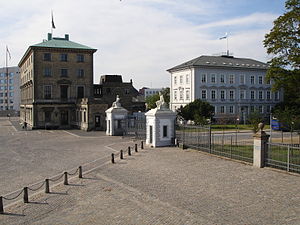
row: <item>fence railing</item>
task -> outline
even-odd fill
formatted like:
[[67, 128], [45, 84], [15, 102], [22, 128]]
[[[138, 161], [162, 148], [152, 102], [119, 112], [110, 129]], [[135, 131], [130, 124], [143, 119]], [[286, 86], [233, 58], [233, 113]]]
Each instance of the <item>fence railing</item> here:
[[285, 170], [289, 172], [293, 172], [300, 173], [300, 147], [295, 147], [290, 145], [286, 145], [271, 143], [267, 143], [267, 149], [265, 157], [265, 165], [271, 167], [280, 169]]
[[[29, 203], [30, 190], [32, 192], [41, 191], [44, 187], [44, 193], [50, 193], [50, 182], [57, 184], [62, 181], [64, 185], [69, 185], [69, 176], [73, 176], [78, 175], [78, 178], [83, 178], [83, 166], [85, 166], [86, 173], [90, 172], [100, 167], [99, 165], [99, 161], [105, 159], [106, 163], [109, 156], [103, 158], [94, 160], [94, 161], [84, 164], [76, 169], [70, 169], [74, 172], [67, 172], [67, 171], [44, 180], [27, 186], [23, 188], [5, 195], [0, 196], [0, 214], [5, 214], [4, 209], [4, 201], [12, 201], [18, 199], [22, 196], [24, 203]], [[126, 150], [120, 150], [120, 153], [111, 153], [111, 162], [115, 164], [115, 157], [120, 156], [120, 159], [124, 159], [125, 153]], [[127, 156], [132, 156], [133, 152], [138, 153], [138, 144], [134, 144], [134, 146], [128, 146], [127, 151]], [[144, 143], [142, 140], [140, 144], [140, 149], [143, 150], [144, 148]], [[104, 165], [106, 164], [101, 164]]]
[[212, 127], [189, 125], [178, 125], [176, 129], [176, 137], [179, 143], [184, 148], [190, 148], [230, 158], [244, 161], [252, 163], [253, 161], [253, 140], [245, 139], [240, 136], [238, 132], [213, 132]]

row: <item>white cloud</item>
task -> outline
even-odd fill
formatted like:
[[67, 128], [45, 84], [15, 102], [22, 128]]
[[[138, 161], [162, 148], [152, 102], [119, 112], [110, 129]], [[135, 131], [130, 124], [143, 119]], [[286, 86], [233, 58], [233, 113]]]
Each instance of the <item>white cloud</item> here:
[[[213, 14], [220, 9], [213, 9], [214, 5], [194, 0], [185, 1], [157, 0], [98, 0], [81, 1], [77, 0], [53, 0], [42, 4], [40, 0], [26, 1], [9, 0], [9, 3], [5, 3], [1, 9], [1, 15], [3, 10], [11, 10], [10, 19], [1, 16], [0, 21], [5, 21], [6, 26], [0, 25], [0, 33], [1, 45], [0, 58], [4, 59], [4, 54], [5, 45], [8, 45], [12, 54], [10, 65], [16, 65], [25, 52], [29, 45], [38, 43], [45, 39], [50, 29], [50, 11], [54, 10], [55, 25], [54, 36], [62, 36], [66, 33], [70, 34], [70, 40], [99, 49], [95, 54], [95, 81], [98, 82], [100, 74], [122, 74], [125, 81], [133, 80], [136, 88], [147, 86], [160, 87], [169, 85], [169, 77], [166, 70], [178, 64], [204, 54], [208, 55], [224, 51], [226, 45], [221, 41], [217, 40], [218, 34], [227, 32], [229, 28], [235, 29], [230, 38], [230, 49], [242, 57], [249, 57], [264, 60], [266, 55], [265, 51], [262, 46], [263, 35], [271, 26], [275, 15], [266, 13], [259, 13], [237, 18], [203, 24], [197, 26], [183, 16], [179, 16], [178, 13], [197, 15]], [[262, 25], [258, 28], [245, 28], [258, 23]], [[4, 61], [0, 59], [0, 66], [4, 66]]]

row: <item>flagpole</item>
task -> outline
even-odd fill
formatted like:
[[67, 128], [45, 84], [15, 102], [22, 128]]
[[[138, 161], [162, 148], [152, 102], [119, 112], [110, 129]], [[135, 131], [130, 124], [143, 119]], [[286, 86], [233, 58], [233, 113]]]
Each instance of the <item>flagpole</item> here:
[[229, 56], [228, 41], [229, 37], [228, 38], [228, 34], [226, 40], [227, 38], [227, 56]]
[[7, 86], [6, 95], [7, 105], [6, 103], [7, 111], [9, 109], [8, 96], [9, 83], [8, 80], [9, 79], [8, 72], [8, 55], [7, 57], [8, 52], [8, 48], [6, 45], [6, 72]]

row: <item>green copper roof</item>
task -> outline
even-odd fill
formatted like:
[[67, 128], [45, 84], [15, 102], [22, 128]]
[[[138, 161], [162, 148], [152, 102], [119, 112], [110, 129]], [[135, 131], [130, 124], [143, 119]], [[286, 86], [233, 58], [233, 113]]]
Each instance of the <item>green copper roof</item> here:
[[67, 35], [66, 33], [65, 38], [61, 38], [53, 37], [53, 39], [51, 34], [48, 34], [48, 40], [44, 40], [44, 41], [38, 44], [33, 45], [30, 47], [38, 47], [57, 48], [63, 48], [76, 49], [93, 50], [97, 50], [87, 46], [73, 42], [69, 40], [69, 35]]

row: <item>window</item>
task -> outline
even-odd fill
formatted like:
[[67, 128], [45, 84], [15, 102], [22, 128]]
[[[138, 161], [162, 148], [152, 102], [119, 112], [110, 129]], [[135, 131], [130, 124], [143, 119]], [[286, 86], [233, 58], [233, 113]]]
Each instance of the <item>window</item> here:
[[266, 93], [266, 97], [269, 101], [271, 98], [271, 93], [272, 92], [268, 91]]
[[251, 84], [255, 84], [255, 77], [253, 76], [250, 77], [250, 82]]
[[80, 54], [78, 54], [77, 57], [77, 62], [84, 62], [84, 55]]
[[66, 54], [60, 54], [60, 61], [64, 61], [64, 62], [68, 61], [68, 55]]
[[250, 91], [250, 96], [251, 100], [254, 100], [255, 98], [255, 91], [251, 90], [253, 91]]
[[206, 74], [202, 74], [201, 81], [202, 83], [206, 83]]
[[229, 98], [230, 100], [234, 100], [234, 92], [235, 91], [231, 90], [229, 92]]
[[184, 76], [180, 75], [180, 84], [184, 83], [183, 82], [183, 77]]
[[216, 83], [216, 78], [215, 74], [211, 74], [211, 83]]
[[[14, 93], [13, 92], [9, 92], [9, 96], [12, 97], [14, 96]], [[0, 96], [1, 98], [1, 94]]]
[[223, 90], [221, 90], [220, 95], [221, 100], [224, 100], [225, 98], [225, 91]]
[[44, 71], [44, 76], [49, 77], [51, 76], [51, 68], [45, 68]]
[[225, 106], [221, 106], [220, 109], [220, 113], [223, 113], [221, 114], [225, 113]]
[[234, 75], [229, 75], [229, 83], [232, 84], [234, 83], [234, 77], [235, 79]]
[[202, 99], [206, 99], [206, 95], [207, 91], [206, 90], [202, 90], [201, 93], [201, 97]]
[[253, 112], [255, 111], [255, 107], [254, 106], [250, 106], [250, 111]]
[[188, 90], [186, 90], [186, 100], [190, 100], [190, 91]]
[[261, 76], [259, 76], [258, 83], [261, 84], [263, 83], [263, 77]]
[[125, 89], [125, 94], [129, 94], [130, 92], [130, 90], [129, 89]]
[[177, 85], [177, 78], [178, 77], [174, 76], [174, 85]]
[[269, 104], [266, 108], [266, 112], [269, 113], [271, 112], [271, 106]]
[[9, 90], [13, 90], [14, 88], [14, 86], [9, 86]]
[[233, 114], [234, 112], [234, 106], [229, 106], [229, 113]]
[[263, 106], [259, 106], [259, 112], [262, 113], [263, 113]]
[[68, 75], [68, 69], [61, 69], [61, 77], [67, 77]]
[[44, 115], [45, 113], [45, 122], [51, 122], [51, 111], [45, 111]]
[[265, 83], [269, 85], [271, 84], [271, 83], [270, 79], [266, 79], [265, 77]]
[[240, 84], [245, 84], [245, 76], [244, 75], [240, 75]]
[[240, 90], [240, 99], [245, 99], [245, 91], [244, 90]]
[[77, 72], [77, 76], [80, 78], [84, 77], [84, 70], [82, 69], [78, 69]]
[[167, 137], [168, 135], [168, 127], [169, 126], [165, 125], [163, 127], [163, 137]]
[[275, 93], [275, 100], [278, 101], [279, 99], [279, 92], [277, 90]]
[[[83, 122], [86, 122], [86, 111], [83, 112], [84, 115], [83, 115]], [[119, 126], [121, 125], [121, 121], [119, 119], [118, 122], [120, 122], [118, 123], [118, 128], [120, 128]], [[120, 123], [120, 124], [119, 123]]]
[[52, 97], [52, 86], [50, 85], [45, 85], [44, 88], [44, 99], [51, 99]]
[[183, 97], [184, 92], [183, 94], [183, 90], [180, 90], [180, 97], [179, 95], [180, 100], [181, 100], [185, 99]]
[[258, 96], [259, 94], [259, 100], [262, 100], [263, 98], [263, 91], [259, 91]]
[[216, 98], [216, 92], [217, 91], [213, 90], [211, 92], [211, 99], [215, 100]]
[[186, 84], [189, 84], [189, 74], [187, 74], [186, 77]]
[[13, 79], [9, 79], [9, 84], [13, 84]]
[[174, 94], [174, 100], [177, 100], [177, 91], [175, 89]]
[[44, 61], [51, 61], [51, 53], [44, 53]]
[[84, 98], [84, 87], [82, 86], [78, 86], [77, 89], [77, 98]]
[[107, 94], [111, 94], [111, 88], [106, 88], [106, 92]]
[[63, 99], [67, 99], [68, 97], [68, 85], [62, 85], [60, 86], [61, 98]]
[[222, 74], [220, 76], [220, 83], [225, 83], [225, 76], [226, 75]]

